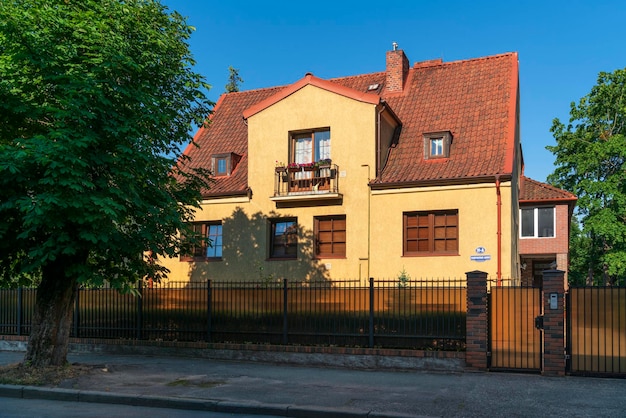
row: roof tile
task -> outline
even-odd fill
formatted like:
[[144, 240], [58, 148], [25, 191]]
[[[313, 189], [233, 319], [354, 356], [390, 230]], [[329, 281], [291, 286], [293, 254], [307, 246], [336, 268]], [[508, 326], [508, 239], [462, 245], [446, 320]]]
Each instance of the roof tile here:
[[537, 202], [560, 201], [570, 201], [574, 202], [578, 199], [575, 195], [569, 192], [541, 182], [523, 176], [521, 182], [520, 199], [519, 197], [520, 202]]
[[247, 141], [247, 127], [242, 115], [243, 110], [263, 100], [281, 90], [282, 86], [272, 88], [224, 94], [218, 102], [211, 117], [211, 122], [207, 128], [200, 128], [194, 139], [198, 147], [190, 145], [186, 151], [191, 160], [191, 166], [210, 168], [212, 155], [232, 152], [243, 156], [229, 177], [215, 177], [209, 189], [202, 192], [205, 197], [232, 194], [246, 194], [248, 189], [247, 168], [248, 164]]
[[[513, 167], [512, 156], [515, 142], [517, 91], [517, 53], [510, 53], [490, 57], [446, 63], [436, 60], [415, 64], [409, 71], [405, 88], [401, 94], [381, 94], [403, 124], [398, 144], [391, 152], [386, 166], [376, 183], [397, 183], [512, 174]], [[451, 130], [453, 138], [449, 159], [425, 160], [423, 154], [423, 133]], [[368, 75], [334, 79], [330, 81], [361, 90], [374, 81], [384, 83], [384, 72]]]
[[[379, 88], [371, 92], [373, 97], [380, 95], [402, 122], [402, 130], [396, 147], [391, 150], [387, 164], [375, 183], [400, 183], [512, 174], [513, 166], [512, 154], [515, 147], [518, 78], [517, 53], [509, 53], [489, 57], [444, 63], [439, 60], [430, 61], [423, 65], [419, 63], [410, 68], [404, 90], [398, 93], [385, 93], [386, 72], [380, 72], [318, 81], [328, 87], [332, 83], [351, 90], [368, 94], [368, 86], [378, 84]], [[217, 178], [206, 195], [238, 194], [247, 192], [247, 128], [243, 120], [244, 110], [253, 111], [260, 102], [270, 103], [283, 92], [303, 81], [299, 81], [291, 85], [224, 94], [220, 99], [214, 110], [209, 127], [200, 129], [194, 138], [199, 147], [191, 147], [188, 152], [194, 166], [210, 167], [212, 154], [235, 152], [243, 157], [230, 177]], [[423, 156], [423, 133], [450, 130], [453, 136], [449, 159], [425, 160]]]

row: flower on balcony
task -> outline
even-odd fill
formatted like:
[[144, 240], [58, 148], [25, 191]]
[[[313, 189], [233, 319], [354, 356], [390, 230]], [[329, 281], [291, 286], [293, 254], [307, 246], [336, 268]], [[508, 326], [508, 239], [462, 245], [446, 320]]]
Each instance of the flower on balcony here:
[[304, 163], [300, 163], [292, 162], [288, 164], [288, 168], [293, 170], [306, 169], [317, 167], [315, 162]]
[[332, 161], [329, 157], [328, 159], [322, 159], [316, 162], [316, 166], [319, 167], [328, 167], [331, 165]]
[[276, 160], [275, 165], [275, 170], [277, 173], [284, 172], [285, 172], [286, 168], [285, 164]]

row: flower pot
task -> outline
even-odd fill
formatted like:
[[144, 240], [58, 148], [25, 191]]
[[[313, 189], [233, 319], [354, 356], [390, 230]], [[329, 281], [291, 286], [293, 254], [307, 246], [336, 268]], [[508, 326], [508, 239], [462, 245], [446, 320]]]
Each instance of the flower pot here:
[[326, 178], [331, 176], [331, 171], [330, 166], [320, 166], [318, 170], [318, 177], [322, 178]]

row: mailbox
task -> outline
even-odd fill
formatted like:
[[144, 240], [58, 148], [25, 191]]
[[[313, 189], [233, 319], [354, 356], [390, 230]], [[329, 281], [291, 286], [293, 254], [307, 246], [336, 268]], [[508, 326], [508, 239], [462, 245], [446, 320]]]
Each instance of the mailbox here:
[[558, 293], [550, 293], [550, 308], [551, 310], [555, 310], [558, 309]]

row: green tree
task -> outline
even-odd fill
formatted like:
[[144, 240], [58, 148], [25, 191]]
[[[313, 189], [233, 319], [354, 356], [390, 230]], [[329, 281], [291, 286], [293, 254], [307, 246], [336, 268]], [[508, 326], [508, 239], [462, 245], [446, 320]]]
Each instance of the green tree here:
[[0, 0], [0, 273], [9, 281], [14, 274], [40, 277], [32, 329], [25, 361], [34, 366], [65, 365], [73, 304], [78, 284], [107, 285], [128, 292], [137, 280], [147, 277], [159, 280], [168, 272], [154, 261], [161, 256], [174, 256], [185, 249], [177, 232], [190, 233], [188, 224], [209, 180], [204, 171], [192, 169], [184, 156], [178, 157], [180, 147], [189, 142], [192, 125], [205, 123], [211, 104], [204, 95], [209, 86], [192, 69], [194, 63], [187, 41], [193, 30], [178, 13], [171, 13], [156, 0]]
[[225, 85], [226, 93], [238, 92], [240, 89], [240, 83], [243, 83], [243, 79], [239, 75], [239, 70], [229, 65], [228, 71], [229, 69], [229, 82]]
[[616, 284], [626, 273], [626, 89], [626, 69], [599, 74], [598, 81], [589, 94], [576, 103], [571, 103], [570, 120], [567, 127], [556, 118], [551, 129], [557, 145], [547, 147], [556, 157], [556, 170], [547, 178], [550, 183], [570, 191], [578, 196], [577, 214], [583, 226], [581, 235], [573, 237], [571, 256], [574, 275], [583, 274], [595, 283]]
[[582, 230], [579, 222], [577, 218], [573, 217], [570, 229], [569, 256], [570, 260], [569, 264], [568, 279], [570, 285], [581, 286], [589, 284], [593, 284], [590, 280], [593, 270], [598, 268], [594, 262], [593, 246], [590, 239]]

